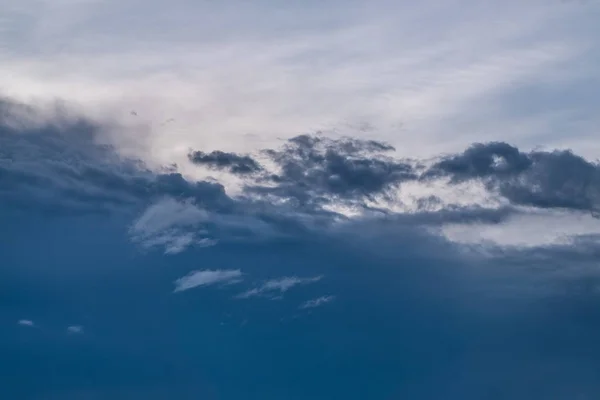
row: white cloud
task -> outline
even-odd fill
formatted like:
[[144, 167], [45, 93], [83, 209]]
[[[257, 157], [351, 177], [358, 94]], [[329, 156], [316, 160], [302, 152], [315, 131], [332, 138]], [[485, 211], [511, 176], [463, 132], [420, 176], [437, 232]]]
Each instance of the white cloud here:
[[216, 245], [216, 240], [200, 236], [205, 232], [200, 228], [200, 224], [208, 220], [208, 213], [197, 206], [190, 200], [181, 202], [171, 198], [164, 198], [146, 209], [144, 213], [130, 226], [130, 233], [132, 240], [145, 248], [164, 247], [166, 254], [176, 254], [193, 245], [201, 247]]
[[79, 325], [73, 325], [67, 327], [67, 332], [70, 334], [82, 334], [83, 332], [83, 327]]
[[244, 292], [237, 296], [239, 298], [246, 298], [268, 294], [275, 292], [282, 294], [286, 292], [294, 286], [307, 284], [316, 282], [322, 279], [322, 276], [318, 276], [307, 278], [302, 278], [294, 276], [286, 277], [270, 280], [266, 282], [262, 285]]
[[313, 299], [307, 301], [301, 304], [299, 308], [302, 309], [306, 309], [318, 307], [322, 305], [330, 302], [334, 300], [336, 296], [328, 295], [327, 296], [323, 296]]
[[194, 271], [183, 277], [178, 279], [174, 282], [175, 286], [174, 292], [181, 292], [195, 287], [213, 285], [219, 283], [235, 283], [242, 280], [242, 271], [238, 269], [236, 270], [210, 270]]
[[176, 226], [194, 226], [201, 222], [206, 221], [208, 217], [207, 213], [199, 208], [191, 201], [178, 201], [172, 198], [167, 197], [148, 207], [142, 215], [135, 222], [131, 228], [132, 233], [143, 235], [152, 235], [158, 232], [162, 232]]
[[533, 210], [527, 209], [527, 214], [518, 214], [499, 224], [447, 224], [439, 229], [440, 233], [453, 242], [465, 244], [487, 244], [512, 247], [530, 247], [566, 244], [571, 243], [582, 235], [596, 236], [600, 237], [600, 222], [588, 213], [584, 213], [568, 211], [555, 211]]
[[22, 319], [17, 322], [17, 324], [23, 326], [34, 327], [35, 325], [33, 321], [31, 320], [26, 319]]

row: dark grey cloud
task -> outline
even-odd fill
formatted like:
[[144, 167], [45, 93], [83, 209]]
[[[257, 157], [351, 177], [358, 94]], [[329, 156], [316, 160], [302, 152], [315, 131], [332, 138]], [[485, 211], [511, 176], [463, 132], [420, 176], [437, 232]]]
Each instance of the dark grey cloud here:
[[317, 207], [331, 201], [348, 201], [359, 203], [363, 200], [378, 195], [385, 195], [404, 181], [417, 179], [417, 175], [409, 162], [395, 160], [382, 154], [395, 149], [388, 144], [372, 140], [364, 140], [349, 138], [331, 139], [316, 135], [299, 135], [288, 140], [281, 148], [262, 150], [263, 154], [274, 162], [279, 172], [268, 172], [258, 161], [247, 155], [214, 151], [210, 153], [199, 151], [192, 151], [188, 157], [192, 163], [225, 170], [238, 175], [260, 174], [253, 180], [247, 182], [246, 191], [255, 195], [273, 196], [295, 201], [297, 205], [304, 207]]
[[411, 163], [394, 159], [383, 154], [395, 149], [386, 143], [349, 138], [331, 139], [316, 135], [301, 135], [288, 140], [286, 144], [279, 149], [264, 150], [264, 154], [276, 164], [280, 171], [265, 177], [272, 185], [259, 185], [247, 186], [250, 192], [292, 199], [300, 205], [321, 204], [333, 201], [347, 201], [359, 204], [365, 200], [378, 196], [388, 196], [390, 190], [397, 187], [403, 182], [416, 179], [417, 176]]
[[217, 151], [210, 153], [192, 152], [189, 157], [213, 168], [222, 168], [246, 178], [242, 194], [234, 198], [229, 196], [221, 184], [209, 181], [190, 181], [172, 168], [160, 172], [150, 171], [141, 161], [120, 157], [111, 146], [102, 144], [103, 125], [59, 110], [52, 119], [42, 119], [34, 108], [2, 99], [0, 106], [0, 203], [16, 208], [68, 212], [107, 212], [124, 209], [140, 209], [166, 196], [182, 200], [192, 199], [195, 205], [209, 211], [264, 223], [286, 232], [303, 232], [309, 226], [326, 226], [345, 217], [324, 208], [331, 203], [343, 203], [358, 207], [370, 215], [390, 218], [394, 212], [367, 206], [365, 201], [379, 197], [391, 199], [404, 182], [449, 177], [451, 184], [478, 179], [491, 191], [508, 199], [514, 205], [497, 209], [444, 205], [435, 195], [417, 199], [418, 212], [394, 217], [427, 225], [436, 225], [448, 222], [477, 222], [498, 223], [517, 212], [514, 206], [529, 206], [541, 208], [564, 208], [598, 213], [600, 201], [600, 175], [598, 165], [567, 151], [535, 151], [526, 153], [506, 143], [497, 142], [473, 145], [462, 153], [445, 157], [426, 170], [413, 160], [398, 160], [391, 157], [392, 146], [381, 142], [348, 138], [331, 139], [318, 135], [302, 135], [289, 139], [280, 148], [263, 150], [263, 154], [278, 167], [270, 172], [251, 156]]
[[198, 151], [189, 152], [188, 156], [189, 160], [194, 164], [206, 166], [213, 169], [221, 169], [226, 170], [234, 174], [247, 174], [256, 173], [262, 170], [261, 165], [251, 157], [246, 155], [241, 155], [234, 153], [216, 150], [209, 153]]
[[[101, 124], [59, 113], [49, 118], [43, 117], [35, 109], [5, 100], [0, 108], [0, 209], [42, 213], [49, 215], [104, 213], [127, 213], [133, 218], [142, 215], [148, 207], [161, 202], [166, 198], [196, 207], [210, 216], [190, 228], [193, 234], [197, 231], [207, 231], [200, 237], [210, 241], [260, 239], [266, 237], [286, 237], [291, 234], [299, 234], [307, 230], [330, 225], [334, 220], [334, 213], [319, 209], [301, 210], [288, 205], [276, 206], [253, 196], [245, 195], [233, 198], [226, 193], [222, 184], [211, 181], [195, 181], [186, 179], [172, 167], [158, 172], [151, 171], [139, 160], [123, 158], [110, 146], [102, 144], [105, 127]], [[202, 244], [196, 236], [185, 239], [190, 230], [179, 229], [166, 236], [152, 236], [150, 240], [183, 245], [183, 239]], [[164, 221], [152, 222], [161, 226]]]
[[488, 189], [501, 195], [515, 205], [530, 206], [540, 208], [560, 208], [591, 212], [596, 216], [600, 210], [600, 167], [598, 163], [589, 161], [567, 150], [522, 152], [506, 143], [494, 142], [485, 144], [475, 144], [460, 154], [446, 157], [432, 166], [421, 178], [428, 179], [439, 177], [449, 177], [452, 184], [472, 180], [481, 180]]
[[496, 176], [504, 177], [513, 176], [523, 172], [532, 166], [532, 162], [527, 155], [521, 152], [515, 147], [503, 142], [493, 142], [484, 144], [478, 143], [473, 145], [461, 154], [449, 156], [438, 162], [424, 175], [427, 177], [450, 176], [454, 182], [460, 182], [466, 180], [477, 178], [498, 177]]
[[[99, 144], [103, 127], [91, 121], [58, 115], [52, 120], [43, 120], [27, 107], [5, 101], [0, 106], [0, 202], [16, 207], [44, 209], [52, 211], [86, 212], [90, 211], [101, 212], [123, 207], [144, 204], [158, 197], [167, 195], [179, 198], [194, 198], [201, 204], [211, 208], [226, 209], [231, 207], [233, 201], [226, 195], [222, 185], [212, 182], [190, 182], [176, 172], [167, 170], [158, 174], [150, 171], [138, 160], [120, 158], [111, 146]], [[22, 116], [25, 111], [29, 118], [23, 122]]]

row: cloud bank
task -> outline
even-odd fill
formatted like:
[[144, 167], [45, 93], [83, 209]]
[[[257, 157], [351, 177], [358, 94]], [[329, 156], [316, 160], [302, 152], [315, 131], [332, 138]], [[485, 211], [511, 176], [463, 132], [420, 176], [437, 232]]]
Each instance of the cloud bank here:
[[[166, 254], [177, 254], [190, 246], [205, 247], [229, 240], [262, 240], [277, 237], [283, 238], [316, 230], [331, 229], [355, 218], [394, 218], [399, 221], [436, 226], [452, 223], [500, 223], [536, 209], [560, 212], [588, 213], [596, 217], [600, 206], [600, 168], [597, 162], [587, 160], [569, 151], [522, 151], [504, 142], [474, 144], [462, 153], [441, 156], [432, 160], [397, 159], [388, 153], [394, 148], [385, 142], [344, 137], [332, 139], [319, 134], [307, 134], [291, 138], [279, 148], [262, 150], [260, 159], [249, 154], [220, 153], [221, 164], [231, 174], [241, 179], [238, 194], [229, 194], [220, 183], [209, 180], [192, 181], [177, 172], [174, 166], [151, 171], [142, 161], [121, 156], [102, 140], [105, 130], [100, 123], [72, 116], [62, 108], [47, 116], [27, 105], [3, 100], [0, 132], [3, 156], [0, 162], [2, 203], [15, 209], [49, 213], [138, 213], [129, 230], [132, 240], [145, 249], [163, 248]], [[231, 168], [241, 162], [252, 165], [252, 175], [246, 169]], [[486, 203], [478, 203], [471, 193], [486, 197]]]

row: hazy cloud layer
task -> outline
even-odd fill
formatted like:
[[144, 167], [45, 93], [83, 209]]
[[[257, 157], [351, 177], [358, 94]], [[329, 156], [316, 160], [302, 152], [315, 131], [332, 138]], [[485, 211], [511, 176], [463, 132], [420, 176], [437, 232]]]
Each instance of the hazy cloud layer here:
[[[214, 181], [193, 181], [178, 173], [175, 166], [156, 171], [148, 169], [141, 161], [119, 156], [111, 146], [102, 144], [106, 129], [102, 124], [73, 116], [65, 108], [43, 113], [38, 109], [4, 99], [0, 124], [1, 159], [0, 163], [2, 203], [13, 208], [66, 213], [137, 213], [129, 231], [133, 240], [147, 249], [162, 248], [169, 254], [176, 254], [191, 246], [206, 247], [224, 240], [262, 240], [266, 238], [283, 237], [332, 226], [347, 220], [352, 215], [380, 218], [396, 218], [398, 222], [432, 226], [453, 223], [500, 223], [528, 211], [522, 207], [590, 212], [595, 215], [599, 208], [600, 178], [598, 164], [566, 151], [522, 151], [504, 142], [475, 144], [462, 153], [444, 156], [432, 162], [428, 160], [399, 160], [390, 155], [391, 146], [382, 142], [345, 137], [333, 139], [318, 134], [298, 136], [287, 141], [279, 148], [263, 150], [263, 161], [248, 155], [236, 155], [235, 160], [245, 160], [256, 167], [256, 175], [230, 171], [242, 179], [241, 191], [234, 196], [227, 193], [224, 186]], [[497, 204], [477, 204], [464, 194], [457, 198], [445, 196], [444, 190], [478, 184]], [[410, 188], [414, 205], [409, 214], [402, 209]]]
[[[571, 149], [590, 158], [600, 149], [596, 143], [598, 88], [598, 1], [508, 1], [484, 4], [471, 0], [423, 1], [418, 4], [386, 0], [342, 2], [338, 1], [276, 4], [268, 1], [216, 3], [178, 0], [168, 4], [158, 1], [74, 1], [6, 0], [0, 26], [0, 85], [7, 93], [23, 99], [66, 99], [93, 115], [107, 115], [132, 124], [131, 132], [114, 134], [115, 141], [148, 162], [163, 165], [174, 161], [183, 165], [189, 148], [244, 152], [273, 147], [280, 136], [286, 138], [318, 129], [376, 139], [391, 142], [402, 156], [428, 157], [445, 152], [459, 152], [474, 141], [506, 140], [528, 150], [539, 144]], [[137, 117], [131, 118], [130, 110], [137, 110]]]

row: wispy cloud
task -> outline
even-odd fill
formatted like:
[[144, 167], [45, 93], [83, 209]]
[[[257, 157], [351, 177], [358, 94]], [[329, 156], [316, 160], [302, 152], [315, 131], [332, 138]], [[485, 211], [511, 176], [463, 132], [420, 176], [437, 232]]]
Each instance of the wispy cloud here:
[[35, 325], [33, 321], [31, 320], [26, 319], [22, 319], [18, 321], [17, 324], [23, 326], [34, 327]]
[[301, 309], [306, 309], [315, 308], [321, 306], [334, 300], [336, 296], [328, 295], [327, 296], [323, 296], [313, 299], [307, 301], [303, 303], [298, 307]]
[[286, 292], [292, 288], [299, 285], [304, 285], [316, 282], [321, 280], [324, 276], [318, 276], [306, 278], [302, 278], [295, 276], [289, 276], [291, 277], [286, 277], [270, 280], [258, 287], [249, 290], [238, 295], [237, 298], [246, 298], [258, 296], [271, 296], [274, 292], [280, 295]]
[[73, 325], [67, 327], [67, 332], [70, 334], [82, 334], [84, 331], [82, 326], [80, 325]]
[[201, 236], [204, 231], [200, 227], [201, 223], [208, 221], [208, 213], [197, 206], [190, 200], [178, 201], [172, 198], [167, 197], [148, 207], [145, 211], [134, 223], [130, 228], [130, 232], [133, 241], [146, 248], [163, 247], [165, 254], [175, 254], [183, 251], [190, 246], [208, 247], [216, 244], [216, 240]]
[[242, 271], [238, 269], [236, 270], [208, 270], [194, 271], [183, 277], [178, 279], [174, 282], [175, 286], [174, 293], [180, 292], [201, 286], [207, 286], [222, 283], [235, 283], [242, 280]]

